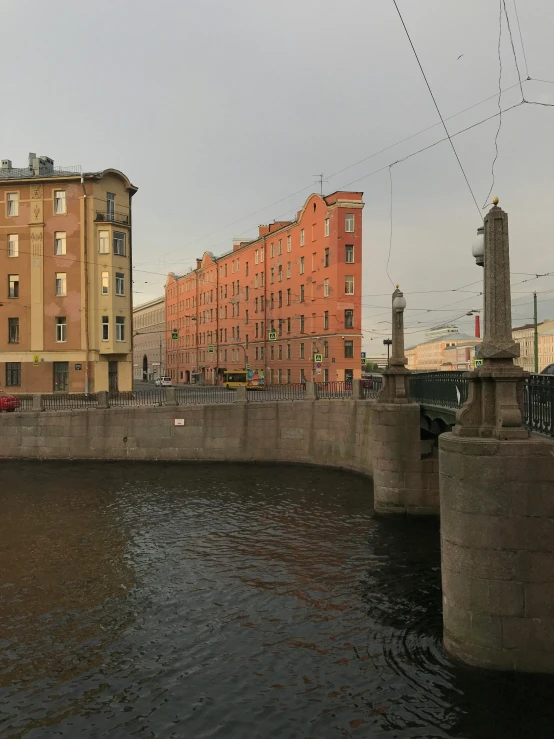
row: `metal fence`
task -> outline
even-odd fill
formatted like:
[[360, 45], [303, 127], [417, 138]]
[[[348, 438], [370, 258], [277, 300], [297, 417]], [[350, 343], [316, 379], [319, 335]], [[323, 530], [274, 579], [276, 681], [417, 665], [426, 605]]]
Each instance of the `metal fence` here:
[[165, 399], [165, 392], [162, 390], [133, 391], [110, 393], [108, 402], [110, 406], [115, 407], [142, 406], [163, 406]]
[[383, 377], [376, 376], [362, 381], [362, 391], [364, 399], [375, 399], [382, 388], [383, 384]]
[[[59, 393], [61, 394], [43, 395], [43, 406], [44, 410], [60, 410], [87, 409], [96, 408], [98, 403], [98, 397], [95, 393], [81, 394], [71, 394]], [[30, 407], [26, 408], [22, 408], [22, 410], [30, 410]], [[32, 398], [31, 403], [32, 406]]]
[[554, 415], [554, 376], [542, 375], [531, 375], [527, 380], [524, 392], [524, 409], [525, 423], [530, 430], [542, 434], [554, 436], [554, 427], [553, 423]]
[[247, 392], [247, 398], [249, 402], [254, 402], [259, 401], [263, 402], [289, 400], [287, 401], [300, 400], [304, 400], [306, 392], [305, 387], [302, 383], [293, 384], [281, 384], [265, 385], [264, 390], [252, 390]]
[[447, 408], [459, 408], [467, 399], [468, 382], [462, 371], [435, 372], [415, 373], [410, 376], [410, 398], [419, 403]]
[[19, 409], [16, 410], [20, 411], [32, 411], [33, 400], [32, 395], [20, 395], [16, 397], [18, 397], [21, 404]]
[[326, 382], [316, 383], [317, 389], [318, 397], [324, 399], [348, 398], [352, 396], [352, 383], [346, 382], [332, 381], [334, 382]]
[[191, 385], [185, 388], [180, 387], [176, 389], [176, 400], [179, 405], [194, 404], [232, 403], [236, 400], [237, 394], [235, 390], [214, 386]]

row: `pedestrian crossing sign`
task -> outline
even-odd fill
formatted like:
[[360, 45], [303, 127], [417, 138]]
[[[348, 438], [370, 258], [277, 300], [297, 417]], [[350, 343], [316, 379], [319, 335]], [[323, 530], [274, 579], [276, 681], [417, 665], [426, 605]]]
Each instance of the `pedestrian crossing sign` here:
[[273, 331], [272, 331], [268, 333], [268, 340], [271, 341], [276, 341], [277, 339], [277, 333]]
[[209, 345], [208, 348], [208, 353], [213, 354], [215, 352], [215, 348], [214, 345]]
[[171, 338], [172, 340], [176, 340], [179, 338], [179, 334], [178, 330], [172, 330], [171, 334]]
[[483, 366], [483, 359], [476, 359], [478, 358], [474, 359], [474, 368], [477, 368]]

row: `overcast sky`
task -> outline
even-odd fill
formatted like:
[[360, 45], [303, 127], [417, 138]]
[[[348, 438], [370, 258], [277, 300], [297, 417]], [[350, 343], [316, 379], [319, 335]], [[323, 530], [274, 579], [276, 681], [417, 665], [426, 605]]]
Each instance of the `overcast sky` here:
[[[230, 248], [233, 236], [256, 236], [258, 224], [293, 216], [316, 186], [313, 173], [325, 173], [324, 192], [345, 188], [364, 191], [364, 348], [373, 355], [382, 353], [392, 287], [386, 272], [390, 227], [390, 186], [388, 165], [445, 137], [441, 124], [380, 154], [371, 155], [439, 122], [436, 111], [392, 0], [96, 0], [95, 4], [77, 0], [0, 0], [3, 62], [0, 156], [25, 167], [29, 150], [51, 156], [57, 165], [81, 164], [85, 170], [119, 167], [140, 189], [134, 200], [135, 305], [162, 293], [167, 271], [185, 272], [206, 249], [218, 255]], [[408, 345], [422, 337], [421, 328], [445, 322], [482, 303], [477, 293], [421, 293], [453, 289], [483, 279], [470, 254], [480, 218], [448, 140], [393, 167], [393, 235], [389, 274], [406, 292]], [[397, 0], [443, 117], [450, 117], [498, 92], [499, 0]], [[510, 215], [512, 272], [541, 273], [553, 271], [554, 198], [554, 108], [525, 104], [503, 115], [494, 192]], [[516, 0], [528, 67], [527, 71], [512, 0], [506, 0], [521, 76], [553, 82], [524, 82], [526, 99], [554, 104], [553, 0]], [[489, 191], [498, 117], [453, 139], [480, 207]], [[551, 291], [540, 297], [540, 318], [554, 317], [554, 276], [519, 284], [527, 275], [512, 275], [514, 325], [532, 319], [531, 291]], [[497, 97], [447, 121], [450, 134], [480, 121], [499, 110]], [[507, 27], [503, 19], [501, 51], [503, 89], [519, 82]], [[522, 100], [518, 85], [501, 96], [504, 109]], [[456, 321], [463, 331], [472, 331], [473, 318]]]

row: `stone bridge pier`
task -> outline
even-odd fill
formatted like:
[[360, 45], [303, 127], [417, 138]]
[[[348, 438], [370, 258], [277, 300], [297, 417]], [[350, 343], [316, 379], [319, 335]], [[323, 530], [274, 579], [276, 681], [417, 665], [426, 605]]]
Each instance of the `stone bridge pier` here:
[[503, 669], [544, 672], [554, 672], [554, 444], [546, 439], [531, 435], [523, 426], [523, 390], [525, 373], [512, 362], [519, 354], [519, 346], [512, 341], [508, 227], [508, 215], [495, 204], [485, 217], [484, 234], [484, 269], [485, 327], [484, 340], [479, 350], [484, 365], [478, 371], [470, 373], [468, 399], [457, 414], [457, 423], [452, 432], [439, 437], [441, 538], [444, 636], [445, 647], [454, 656], [473, 665]]

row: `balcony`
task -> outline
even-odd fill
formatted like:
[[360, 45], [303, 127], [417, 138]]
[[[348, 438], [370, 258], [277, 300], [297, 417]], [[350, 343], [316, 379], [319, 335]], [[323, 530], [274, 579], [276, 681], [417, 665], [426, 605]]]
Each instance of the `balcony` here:
[[95, 222], [105, 222], [129, 226], [130, 224], [130, 217], [128, 212], [115, 211], [107, 209], [96, 210]]

